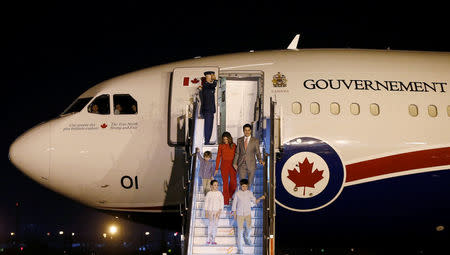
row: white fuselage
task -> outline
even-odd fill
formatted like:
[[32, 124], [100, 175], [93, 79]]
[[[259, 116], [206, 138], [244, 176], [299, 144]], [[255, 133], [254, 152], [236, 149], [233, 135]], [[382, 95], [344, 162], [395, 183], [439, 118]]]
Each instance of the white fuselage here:
[[[19, 169], [36, 181], [52, 190], [92, 207], [112, 210], [157, 212], [170, 210], [181, 202], [183, 178], [178, 178], [185, 169], [177, 169], [177, 150], [167, 144], [168, 105], [171, 74], [174, 68], [212, 66], [219, 67], [219, 73], [232, 73], [236, 71], [262, 71], [264, 75], [264, 116], [269, 117], [269, 103], [271, 96], [277, 103], [277, 116], [281, 119], [280, 143], [299, 136], [320, 138], [335, 148], [346, 164], [380, 156], [432, 148], [450, 147], [450, 53], [361, 50], [291, 50], [243, 53], [188, 60], [150, 68], [128, 74], [100, 83], [82, 94], [79, 98], [94, 97], [104, 94], [111, 95], [111, 114], [103, 115], [89, 113], [86, 105], [80, 112], [66, 115], [39, 125], [18, 138], [10, 148], [10, 158]], [[137, 114], [113, 115], [112, 102], [114, 94], [129, 94], [137, 101], [139, 110]], [[286, 78], [285, 87], [275, 87], [273, 81], [278, 72]], [[409, 112], [410, 105], [417, 105], [418, 115], [414, 117]], [[359, 113], [355, 114], [350, 111], [351, 104], [359, 105]], [[379, 114], [374, 116], [369, 108], [378, 106]], [[424, 170], [450, 169], [448, 165]], [[358, 184], [369, 180], [363, 179], [346, 185]], [[437, 109], [437, 114], [434, 118], [428, 112]]]

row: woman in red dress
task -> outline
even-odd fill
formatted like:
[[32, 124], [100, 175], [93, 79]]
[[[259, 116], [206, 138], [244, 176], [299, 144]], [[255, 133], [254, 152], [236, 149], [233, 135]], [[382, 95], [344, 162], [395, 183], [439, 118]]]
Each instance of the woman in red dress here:
[[216, 169], [215, 174], [217, 174], [220, 165], [223, 184], [223, 188], [224, 204], [227, 205], [229, 204], [229, 201], [232, 197], [236, 189], [237, 184], [237, 180], [236, 171], [232, 165], [235, 153], [236, 148], [236, 144], [234, 144], [231, 134], [228, 132], [224, 132], [222, 136], [222, 141], [219, 145], [218, 150], [216, 161]]

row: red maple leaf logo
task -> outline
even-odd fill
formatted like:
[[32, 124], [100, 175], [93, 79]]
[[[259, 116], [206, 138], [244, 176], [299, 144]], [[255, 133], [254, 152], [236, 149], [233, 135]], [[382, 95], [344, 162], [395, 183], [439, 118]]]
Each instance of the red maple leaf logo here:
[[299, 171], [297, 171], [294, 167], [293, 171], [288, 169], [288, 177], [291, 181], [295, 183], [295, 186], [294, 191], [297, 191], [298, 186], [299, 187], [304, 187], [303, 195], [305, 195], [306, 186], [307, 187], [309, 187], [314, 188], [316, 183], [320, 181], [320, 180], [324, 178], [322, 175], [323, 175], [324, 170], [319, 171], [317, 168], [313, 171], [312, 172], [313, 164], [314, 163], [310, 163], [307, 156], [303, 162], [303, 163], [298, 162]]
[[195, 79], [191, 80], [192, 83], [196, 84], [201, 80], [196, 79], [198, 78], [193, 78]]
[[106, 122], [105, 124], [104, 122], [101, 126], [101, 128], [106, 128], [107, 126]]

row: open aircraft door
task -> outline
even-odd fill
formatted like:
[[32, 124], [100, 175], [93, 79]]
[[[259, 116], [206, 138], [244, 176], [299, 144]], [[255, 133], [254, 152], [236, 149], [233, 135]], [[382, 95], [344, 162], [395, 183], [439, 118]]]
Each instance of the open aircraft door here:
[[[181, 146], [185, 145], [186, 137], [187, 139], [189, 118], [192, 114], [191, 112], [193, 102], [197, 99], [200, 101], [198, 97], [199, 89], [202, 83], [202, 79], [204, 76], [204, 72], [209, 71], [215, 72], [217, 78], [218, 76], [219, 67], [205, 67], [197, 67], [175, 68], [172, 74], [170, 87], [169, 100], [168, 125], [168, 144], [171, 146]], [[217, 114], [215, 115], [213, 128], [214, 127], [212, 134], [211, 141], [216, 141], [216, 132], [215, 132], [217, 120]], [[196, 125], [197, 129], [203, 127], [203, 125]]]

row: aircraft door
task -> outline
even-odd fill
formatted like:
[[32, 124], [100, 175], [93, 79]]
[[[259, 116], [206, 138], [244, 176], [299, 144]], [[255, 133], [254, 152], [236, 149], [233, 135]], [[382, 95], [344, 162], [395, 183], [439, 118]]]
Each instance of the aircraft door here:
[[218, 128], [219, 128], [218, 133], [219, 138], [226, 130], [226, 82], [226, 78], [221, 77], [223, 78], [220, 78], [220, 84], [218, 90], [218, 110], [219, 114], [218, 121], [219, 121]]
[[[188, 123], [189, 111], [192, 107], [192, 104], [195, 98], [199, 98], [200, 87], [204, 78], [204, 72], [209, 71], [215, 72], [217, 78], [219, 75], [219, 67], [205, 67], [197, 67], [175, 68], [172, 74], [171, 84], [169, 96], [168, 127], [168, 144], [171, 146], [184, 146], [188, 132], [187, 122]], [[210, 141], [212, 142], [216, 141], [216, 137], [217, 115], [216, 113], [213, 124], [212, 136]], [[203, 122], [198, 120], [196, 127], [203, 130]], [[216, 112], [217, 113], [217, 101], [216, 99]], [[200, 108], [202, 103], [200, 99], [200, 104]], [[217, 98], [217, 92], [215, 96]]]
[[254, 108], [257, 97], [257, 91], [258, 85], [257, 81], [247, 80], [229, 80], [227, 83], [227, 89], [225, 94], [227, 103], [226, 120], [226, 130], [230, 132], [233, 137], [239, 137], [243, 135], [242, 130], [243, 124], [248, 123], [253, 124], [255, 111]]

